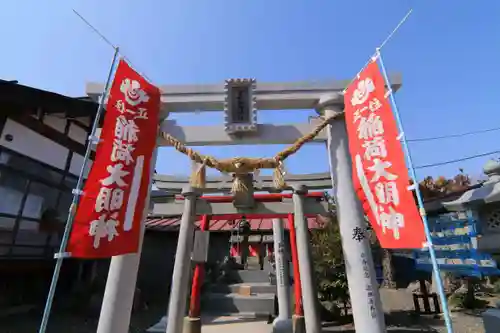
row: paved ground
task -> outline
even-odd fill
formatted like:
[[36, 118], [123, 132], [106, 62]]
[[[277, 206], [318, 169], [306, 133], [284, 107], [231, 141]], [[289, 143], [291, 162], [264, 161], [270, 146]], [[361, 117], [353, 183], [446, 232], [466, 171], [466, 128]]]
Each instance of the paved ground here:
[[[388, 332], [395, 333], [409, 333], [422, 332], [447, 333], [442, 319], [430, 317], [415, 317], [410, 314], [413, 307], [411, 294], [404, 290], [381, 290], [382, 298], [387, 316]], [[246, 319], [236, 320], [234, 318], [220, 317], [218, 318], [204, 318], [205, 324], [203, 328], [203, 333], [222, 333], [226, 332], [245, 333], [264, 333], [271, 332], [271, 326], [265, 322]], [[97, 322], [96, 314], [84, 316], [68, 312], [55, 312], [51, 318], [47, 333], [95, 333]], [[36, 333], [41, 317], [41, 311], [9, 318], [0, 318], [0, 333]], [[164, 306], [152, 306], [148, 310], [133, 314], [130, 333], [144, 333], [146, 329], [156, 323], [165, 314]], [[453, 313], [454, 333], [484, 333], [480, 312], [475, 313]], [[343, 327], [335, 326], [325, 327], [324, 332], [333, 332], [356, 333], [351, 324]]]
[[[393, 311], [387, 314], [387, 332], [394, 333], [447, 333], [443, 320], [441, 318], [425, 317], [416, 318], [410, 315], [405, 311]], [[221, 317], [217, 318], [204, 318], [203, 333], [227, 333], [231, 332], [244, 333], [264, 333], [271, 332], [271, 326], [264, 321], [260, 321], [245, 319], [237, 319], [229, 317]], [[454, 333], [484, 333], [481, 319], [475, 314], [470, 314], [458, 313], [452, 315], [454, 326]], [[323, 332], [332, 332], [357, 333], [352, 325], [339, 326], [325, 325]], [[401, 292], [397, 293], [388, 293], [392, 296], [401, 296]]]
[[271, 325], [267, 324], [267, 322], [261, 320], [241, 319], [229, 317], [224, 317], [212, 318], [208, 317], [203, 319], [203, 325], [202, 332], [206, 333], [266, 333], [271, 332]]

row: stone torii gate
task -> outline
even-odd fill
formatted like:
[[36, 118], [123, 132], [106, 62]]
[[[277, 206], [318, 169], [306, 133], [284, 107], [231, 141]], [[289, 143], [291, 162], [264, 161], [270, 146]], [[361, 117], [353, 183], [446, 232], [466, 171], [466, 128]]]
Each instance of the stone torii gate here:
[[[171, 135], [188, 146], [209, 146], [256, 144], [291, 144], [310, 133], [321, 119], [315, 119], [308, 123], [280, 125], [268, 124], [258, 124], [256, 110], [279, 110], [316, 109], [319, 114], [327, 118], [338, 116], [327, 127], [310, 141], [315, 142], [326, 142], [332, 184], [341, 234], [354, 322], [357, 331], [365, 333], [385, 333], [385, 324], [368, 240], [353, 236], [353, 230], [365, 230], [366, 226], [363, 211], [353, 188], [351, 164], [346, 131], [343, 116], [343, 91], [349, 81], [286, 83], [258, 83], [253, 80], [227, 80], [225, 84], [207, 85], [176, 85], [160, 87], [162, 94], [161, 130]], [[140, 253], [114, 257], [111, 262], [97, 333], [127, 333], [129, 328], [130, 316], [140, 257]], [[190, 112], [226, 111], [225, 124], [210, 126], [180, 126], [173, 120], [167, 120], [168, 114], [174, 112]], [[319, 333], [321, 328], [314, 310], [315, 294], [309, 297], [303, 294], [305, 325], [307, 333]], [[87, 95], [97, 99], [103, 90], [103, 84], [89, 83], [87, 87]], [[401, 78], [394, 75], [391, 79], [393, 92], [401, 87]], [[309, 281], [301, 281], [303, 292], [314, 290], [309, 273]], [[298, 240], [297, 246], [308, 247], [308, 239]], [[168, 145], [164, 140], [159, 140], [159, 145]], [[179, 333], [168, 328], [168, 333]]]

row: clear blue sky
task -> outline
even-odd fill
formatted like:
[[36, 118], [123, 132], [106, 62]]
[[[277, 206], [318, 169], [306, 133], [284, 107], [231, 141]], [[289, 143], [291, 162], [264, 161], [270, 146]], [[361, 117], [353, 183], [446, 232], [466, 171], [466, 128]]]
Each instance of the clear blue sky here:
[[[415, 11], [382, 52], [389, 72], [403, 72], [403, 89], [396, 95], [408, 138], [436, 136], [500, 126], [500, 107], [497, 76], [500, 72], [500, 1], [420, 1], [397, 0], [388, 1], [290, 0], [188, 0], [128, 1], [121, 0], [40, 1], [18, 0], [3, 1], [0, 13], [0, 26], [2, 33], [2, 50], [0, 54], [0, 78], [16, 79], [23, 84], [74, 96], [84, 96], [86, 81], [104, 81], [114, 51], [88, 28], [70, 9], [76, 9], [117, 45], [136, 67], [157, 84], [175, 84], [216, 83], [230, 77], [254, 77], [261, 81], [290, 81], [352, 78], [373, 52], [411, 7]], [[427, 164], [500, 149], [499, 131], [470, 137], [413, 144], [411, 150], [416, 165]], [[309, 146], [289, 160], [288, 167], [292, 173], [323, 172], [329, 167], [322, 146]], [[213, 147], [200, 150], [223, 158], [238, 155], [257, 156], [271, 156], [281, 148], [276, 146], [256, 147]], [[160, 173], [187, 174], [190, 165], [186, 158], [167, 148], [162, 148], [157, 168]], [[486, 157], [456, 164], [418, 171], [418, 176], [433, 175], [453, 175], [460, 166], [472, 175], [480, 174]], [[312, 110], [294, 113], [260, 112], [260, 121], [281, 123], [305, 121]], [[214, 124], [223, 120], [220, 114], [174, 117], [184, 124]]]

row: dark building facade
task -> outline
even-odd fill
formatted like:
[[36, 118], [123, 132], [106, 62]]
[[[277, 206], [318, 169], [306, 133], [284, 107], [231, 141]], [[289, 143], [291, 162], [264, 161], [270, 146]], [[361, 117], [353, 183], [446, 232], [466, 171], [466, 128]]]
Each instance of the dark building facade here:
[[[52, 273], [54, 262], [53, 256], [58, 250], [63, 229], [81, 168], [92, 121], [97, 111], [97, 104], [91, 101], [73, 98], [21, 85], [16, 82], [0, 80], [0, 308], [18, 303], [43, 302]], [[76, 270], [80, 263], [70, 260], [63, 266], [63, 274]], [[61, 279], [62, 290], [69, 279]]]

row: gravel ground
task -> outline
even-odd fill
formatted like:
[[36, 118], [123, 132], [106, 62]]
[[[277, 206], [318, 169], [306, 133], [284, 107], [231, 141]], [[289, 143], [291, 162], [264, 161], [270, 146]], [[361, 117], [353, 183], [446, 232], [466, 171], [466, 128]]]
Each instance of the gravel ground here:
[[[445, 333], [447, 332], [442, 315], [437, 318], [428, 315], [416, 317], [412, 315], [413, 307], [413, 301], [411, 292], [404, 290], [395, 290], [381, 289], [381, 294], [385, 312], [387, 313], [387, 322], [388, 326], [397, 327], [401, 328], [401, 333], [406, 332], [414, 332], [411, 330], [403, 330], [412, 328], [417, 330], [415, 332], [433, 332]], [[454, 333], [484, 333], [484, 330], [480, 311], [468, 313], [458, 312], [452, 312], [452, 317]]]
[[[411, 293], [405, 290], [390, 290], [382, 289], [381, 293], [389, 332], [396, 333], [430, 332], [447, 333], [442, 318], [435, 318], [431, 316], [424, 316], [416, 317], [411, 315], [413, 308]], [[60, 313], [54, 312], [50, 320], [47, 333], [95, 333], [97, 325], [97, 316], [85, 316], [68, 313]], [[41, 311], [7, 318], [0, 318], [0, 333], [35, 333], [38, 329], [41, 317]], [[165, 306], [151, 306], [148, 310], [136, 313], [132, 316], [132, 320], [130, 333], [144, 333], [146, 329], [156, 323], [165, 312]], [[479, 311], [476, 313], [453, 313], [452, 315], [455, 333], [485, 333]], [[355, 332], [351, 324], [347, 326], [325, 327], [325, 332]]]

